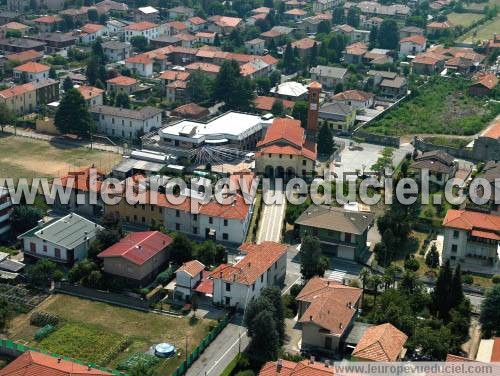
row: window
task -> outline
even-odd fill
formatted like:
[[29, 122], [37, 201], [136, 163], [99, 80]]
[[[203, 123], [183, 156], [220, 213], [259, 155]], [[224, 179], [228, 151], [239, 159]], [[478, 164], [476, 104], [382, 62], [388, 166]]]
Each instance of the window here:
[[162, 208], [159, 208], [159, 213], [162, 214]]
[[36, 253], [36, 244], [32, 242], [30, 244], [30, 252], [32, 253]]
[[193, 220], [196, 221], [197, 219], [197, 214], [193, 214]]
[[180, 217], [180, 211], [178, 210], [176, 210], [176, 217]]
[[137, 221], [137, 215], [134, 215], [134, 221]]
[[261, 283], [263, 283], [264, 278], [264, 274], [262, 274], [261, 277]]
[[305, 166], [307, 165], [307, 162], [304, 158], [302, 161], [302, 165]]
[[225, 283], [225, 289], [228, 293], [229, 292], [231, 291], [231, 287], [230, 283]]
[[253, 283], [252, 286], [252, 291], [255, 291], [255, 283]]
[[55, 257], [57, 258], [61, 258], [61, 253], [59, 248], [55, 248], [54, 251]]
[[458, 230], [454, 230], [453, 233], [453, 238], [457, 239], [458, 237], [459, 239], [459, 232]]
[[46, 254], [47, 250], [47, 245], [43, 245], [43, 252], [45, 252]]
[[223, 233], [223, 240], [228, 240], [228, 234], [227, 233]]
[[209, 217], [209, 224], [213, 224], [213, 218], [211, 217]]
[[454, 253], [456, 253], [458, 249], [458, 246], [455, 244], [453, 244], [451, 248], [451, 251]]
[[178, 232], [180, 229], [180, 224], [178, 223], [175, 224], [175, 228]]
[[143, 204], [142, 206], [141, 204], [142, 210], [145, 210], [145, 205]]
[[230, 297], [226, 297], [225, 299], [225, 303], [226, 305], [230, 305]]
[[279, 154], [279, 158], [281, 159], [282, 158], [282, 154]]
[[351, 241], [351, 234], [349, 233], [345, 233], [345, 242], [346, 242], [350, 243]]
[[270, 159], [272, 155], [269, 153], [268, 156]]
[[145, 223], [146, 222], [145, 217], [141, 217], [142, 224], [143, 223]]
[[292, 159], [293, 159], [293, 155], [290, 155], [289, 158]]
[[198, 228], [197, 227], [193, 227], [193, 232], [194, 234], [198, 234]]
[[225, 218], [223, 224], [224, 222], [224, 226], [228, 226], [228, 220], [226, 219]]
[[274, 264], [274, 268], [276, 271], [278, 263], [277, 260]]

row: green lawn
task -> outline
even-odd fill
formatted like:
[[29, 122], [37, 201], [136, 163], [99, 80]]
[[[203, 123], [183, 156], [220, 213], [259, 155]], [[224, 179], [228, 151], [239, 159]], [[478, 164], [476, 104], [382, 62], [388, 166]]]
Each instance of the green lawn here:
[[63, 325], [40, 342], [37, 347], [44, 349], [57, 354], [61, 354], [67, 356], [87, 362], [93, 362], [99, 364], [107, 364], [109, 360], [115, 357], [116, 353], [127, 346], [127, 339], [124, 335], [103, 330], [101, 326], [95, 326], [79, 323], [68, 323]]
[[98, 151], [80, 147], [64, 147], [52, 144], [46, 141], [32, 139], [10, 135], [0, 135], [0, 177], [10, 177], [14, 179], [22, 178], [45, 177], [54, 177], [64, 175], [68, 170], [93, 164], [97, 167], [107, 171], [121, 159], [121, 155], [113, 153]]
[[496, 32], [497, 34], [500, 30], [500, 16], [497, 16], [496, 18], [485, 23], [467, 32], [467, 33], [460, 37], [461, 42], [469, 43], [473, 43], [477, 41], [482, 41], [487, 40], [493, 38], [493, 34]]
[[483, 18], [483, 14], [467, 13], [456, 13], [454, 12], [447, 15], [448, 20], [452, 22], [454, 25], [466, 27], [470, 26], [472, 24], [482, 18]]
[[38, 344], [33, 338], [35, 331], [39, 328], [29, 325], [29, 315], [19, 315], [9, 323], [9, 338], [18, 341], [57, 352], [80, 359], [99, 363], [103, 358], [103, 348], [118, 344], [125, 338], [131, 339], [128, 347], [111, 360], [100, 365], [114, 369], [117, 365], [137, 352], [145, 352], [153, 345], [162, 342], [168, 342], [174, 344], [183, 355], [179, 358], [174, 358], [161, 361], [156, 370], [158, 375], [170, 375], [178, 367], [185, 355], [185, 344], [187, 338], [188, 346], [188, 351], [192, 351], [208, 333], [210, 328], [215, 322], [211, 320], [200, 319], [193, 323], [185, 317], [162, 316], [114, 306], [108, 304], [62, 295], [54, 295], [45, 300], [36, 310], [44, 311], [56, 314], [63, 320], [62, 327]]
[[500, 105], [492, 105], [485, 107], [486, 100], [467, 95], [467, 89], [470, 82], [461, 78], [453, 78], [433, 77], [430, 82], [418, 90], [413, 97], [394, 109], [388, 111], [379, 119], [368, 126], [367, 131], [381, 134], [398, 136], [412, 134], [438, 134], [461, 135], [473, 135], [481, 131], [500, 111]]
[[500, 7], [500, 0], [489, 0], [488, 2], [476, 3], [472, 3], [472, 2], [468, 4], [464, 4], [464, 8], [467, 10], [469, 9], [474, 10], [484, 10], [485, 6], [489, 6], [490, 8], [495, 5], [498, 5], [496, 6]]

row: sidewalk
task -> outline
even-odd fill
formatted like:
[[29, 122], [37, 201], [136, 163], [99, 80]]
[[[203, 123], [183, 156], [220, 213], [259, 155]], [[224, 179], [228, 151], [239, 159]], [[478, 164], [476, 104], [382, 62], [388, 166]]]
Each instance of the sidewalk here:
[[[246, 334], [246, 329], [240, 325], [241, 316], [236, 316], [208, 347], [198, 359], [191, 365], [186, 374], [188, 376], [219, 376], [225, 368], [234, 358], [238, 354], [239, 348], [242, 353], [249, 344], [249, 339]], [[241, 332], [241, 343], [237, 338]]]
[[104, 144], [96, 142], [91, 143], [87, 141], [80, 141], [76, 140], [64, 139], [59, 136], [54, 136], [45, 134], [37, 133], [36, 131], [28, 130], [21, 128], [16, 128], [12, 126], [4, 126], [4, 133], [9, 133], [21, 137], [25, 137], [45, 141], [67, 145], [75, 147], [85, 147], [90, 149], [92, 146], [92, 149], [116, 153], [120, 154], [124, 154], [124, 148], [120, 146], [116, 145], [112, 145]]

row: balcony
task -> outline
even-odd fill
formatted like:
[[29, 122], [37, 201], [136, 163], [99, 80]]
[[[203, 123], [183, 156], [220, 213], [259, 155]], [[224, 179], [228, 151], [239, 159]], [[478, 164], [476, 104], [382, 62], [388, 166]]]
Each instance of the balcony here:
[[10, 200], [8, 200], [5, 202], [0, 203], [0, 211], [1, 211], [8, 208], [12, 206], [12, 204]]

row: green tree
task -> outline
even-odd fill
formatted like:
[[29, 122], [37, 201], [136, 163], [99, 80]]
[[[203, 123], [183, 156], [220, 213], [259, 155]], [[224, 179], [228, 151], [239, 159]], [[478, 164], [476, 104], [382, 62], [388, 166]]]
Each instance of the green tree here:
[[4, 131], [4, 127], [13, 123], [15, 119], [15, 115], [14, 114], [8, 106], [4, 103], [0, 103], [0, 127], [2, 132]]
[[126, 109], [130, 108], [130, 99], [128, 94], [123, 92], [119, 92], [121, 93], [116, 94], [115, 99], [115, 104], [114, 102], [115, 107], [126, 108]]
[[223, 62], [219, 72], [215, 80], [214, 91], [214, 95], [216, 99], [225, 102], [225, 109], [240, 110], [245, 111], [251, 107], [254, 97], [252, 86], [250, 81], [248, 78], [242, 77], [238, 63], [234, 60]]
[[429, 356], [433, 360], [444, 360], [449, 352], [451, 345], [451, 340], [452, 336], [449, 329], [439, 323], [427, 322], [417, 327], [413, 338], [411, 338], [411, 342], [415, 347], [419, 347], [423, 355]]
[[99, 15], [97, 11], [97, 9], [93, 8], [87, 10], [87, 16], [89, 20], [90, 21], [95, 23], [99, 21]]
[[10, 217], [12, 231], [15, 235], [19, 235], [37, 226], [39, 220], [41, 220], [44, 214], [42, 210], [32, 205], [16, 205]]
[[203, 103], [209, 101], [211, 97], [212, 93], [212, 80], [204, 74], [199, 71], [193, 71], [189, 76], [186, 87], [186, 94], [191, 102], [199, 103]]
[[87, 107], [87, 103], [79, 91], [73, 88], [66, 92], [60, 103], [56, 112], [54, 122], [57, 129], [63, 134], [70, 133], [82, 136], [89, 136], [93, 126], [93, 121]]
[[271, 110], [271, 112], [274, 116], [279, 117], [283, 116], [285, 113], [285, 109], [283, 103], [283, 101], [279, 98], [277, 98], [273, 103]]
[[328, 259], [322, 255], [321, 244], [318, 238], [313, 236], [308, 235], [302, 238], [300, 253], [301, 267], [301, 273], [304, 279], [304, 280], [308, 280], [315, 276], [323, 277], [324, 273], [328, 268]]
[[327, 124], [323, 124], [320, 128], [318, 135], [318, 140], [317, 149], [318, 153], [322, 155], [329, 156], [333, 153], [334, 147], [333, 135], [331, 129]]
[[484, 337], [489, 338], [492, 336], [500, 336], [500, 314], [499, 316], [500, 308], [500, 284], [496, 284], [487, 291], [484, 299], [481, 305], [480, 321], [482, 330]]
[[426, 264], [431, 268], [437, 268], [439, 265], [439, 254], [437, 250], [436, 244], [432, 244], [431, 248], [428, 252], [425, 259]]
[[329, 21], [325, 20], [324, 20], [320, 22], [317, 27], [317, 33], [320, 34], [320, 33], [329, 34], [331, 30], [331, 25]]
[[94, 57], [89, 60], [89, 61], [86, 68], [86, 74], [87, 80], [91, 86], [94, 86], [96, 81], [99, 77], [99, 64], [98, 60]]
[[301, 126], [306, 129], [307, 125], [308, 107], [308, 102], [303, 100], [298, 100], [300, 101], [295, 102], [295, 104], [292, 111], [292, 116], [293, 118], [301, 121]]
[[177, 265], [181, 265], [182, 263], [190, 260], [193, 258], [194, 250], [192, 242], [185, 235], [181, 233], [176, 233], [173, 239], [171, 246], [170, 256], [173, 263]]
[[361, 270], [359, 275], [362, 285], [363, 292], [364, 292], [369, 280], [371, 276], [371, 272], [369, 268], [363, 267]]
[[131, 45], [137, 50], [143, 52], [147, 50], [148, 48], [148, 41], [146, 37], [142, 36], [135, 36], [130, 39], [130, 41]]
[[57, 74], [55, 68], [51, 66], [49, 70], [49, 78], [53, 79], [57, 79]]
[[378, 37], [378, 44], [379, 48], [396, 50], [399, 42], [399, 29], [397, 24], [394, 19], [385, 19], [381, 24], [379, 29], [377, 39]]
[[47, 259], [40, 259], [34, 264], [30, 265], [26, 267], [26, 276], [32, 285], [45, 287], [52, 281], [53, 275], [57, 268], [55, 263]]
[[349, 8], [346, 19], [346, 23], [351, 26], [355, 28], [359, 27], [360, 19], [360, 9], [354, 6]]
[[437, 317], [443, 320], [447, 320], [451, 306], [450, 301], [452, 278], [452, 273], [449, 260], [446, 261], [446, 262], [440, 269], [436, 284], [432, 294], [433, 302], [432, 306], [434, 311], [437, 315]]
[[269, 300], [274, 308], [274, 316], [276, 324], [276, 329], [279, 335], [279, 341], [280, 345], [283, 345], [285, 338], [285, 308], [282, 297], [280, 289], [276, 287], [267, 287], [261, 291], [261, 296], [266, 299]]
[[96, 41], [92, 43], [92, 55], [96, 58], [97, 58], [99, 62], [104, 63], [105, 61], [105, 56], [104, 51], [102, 47], [101, 41], [98, 38]]
[[283, 57], [283, 67], [286, 73], [290, 73], [294, 71], [296, 68], [296, 60], [293, 49], [290, 42], [286, 44], [286, 46]]
[[376, 26], [372, 26], [370, 30], [369, 41], [369, 48], [372, 49], [376, 47], [377, 46], [378, 36], [378, 27]]
[[266, 310], [258, 313], [252, 321], [251, 325], [255, 334], [251, 337], [251, 341], [249, 347], [249, 353], [251, 353], [253, 357], [262, 362], [270, 360], [274, 360], [277, 358], [279, 349], [279, 335], [276, 327], [276, 323], [271, 313]]
[[62, 87], [63, 86], [64, 93], [65, 92], [66, 92], [73, 88], [74, 85], [72, 79], [68, 76], [64, 79]]
[[2, 298], [0, 298], [0, 330], [2, 330], [6, 327], [8, 319], [10, 315], [10, 311], [9, 306], [7, 301], [6, 301]]
[[462, 286], [462, 276], [460, 264], [457, 264], [453, 274], [453, 277], [451, 282], [450, 301], [450, 309], [456, 308], [464, 301], [465, 297]]
[[343, 24], [345, 19], [344, 14], [344, 10], [343, 6], [338, 6], [334, 8], [332, 14], [332, 22], [334, 25], [338, 25]]
[[145, 362], [141, 361], [136, 363], [126, 372], [130, 376], [154, 376], [155, 374], [155, 368], [150, 366]]

